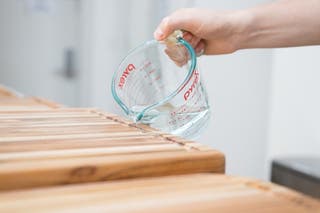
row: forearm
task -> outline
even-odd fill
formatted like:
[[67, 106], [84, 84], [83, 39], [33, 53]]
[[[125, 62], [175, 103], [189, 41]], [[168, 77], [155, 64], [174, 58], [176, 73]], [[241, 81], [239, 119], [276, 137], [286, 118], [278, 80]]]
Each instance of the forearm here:
[[281, 0], [268, 4], [238, 12], [239, 19], [243, 20], [247, 20], [246, 27], [242, 27], [242, 35], [240, 38], [237, 49], [258, 48], [288, 47], [292, 46], [313, 45], [320, 44], [320, 0]]

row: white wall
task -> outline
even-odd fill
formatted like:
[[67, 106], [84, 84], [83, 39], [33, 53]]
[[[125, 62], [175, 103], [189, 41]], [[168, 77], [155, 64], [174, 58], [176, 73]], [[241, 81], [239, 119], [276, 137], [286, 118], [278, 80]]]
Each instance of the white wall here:
[[227, 173], [245, 176], [250, 176], [259, 178], [263, 178], [265, 152], [267, 145], [267, 131], [268, 111], [269, 89], [271, 73], [271, 54], [270, 50], [249, 50], [240, 52], [226, 56], [213, 56], [204, 58], [200, 61], [202, 74], [205, 79], [208, 92], [213, 111], [213, 116], [209, 127], [197, 141], [210, 145], [212, 147], [222, 151], [226, 155], [227, 163]]
[[77, 79], [73, 78], [66, 78], [63, 73], [65, 62], [63, 57], [66, 49], [72, 48], [76, 54], [77, 49], [78, 35], [78, 27], [77, 22], [78, 12], [77, 8], [78, 2], [74, 0], [70, 1], [59, 0], [53, 1], [43, 1], [41, 5], [39, 1], [5, 0], [0, 0], [0, 83], [14, 88], [24, 94], [44, 97], [60, 103], [67, 104], [73, 106], [77, 104], [77, 92], [76, 83]]
[[320, 157], [320, 70], [320, 46], [315, 46], [311, 47], [307, 47], [280, 49], [274, 51], [273, 60], [272, 95], [270, 110], [269, 139], [267, 156], [269, 161], [275, 157], [294, 156], [316, 156]]

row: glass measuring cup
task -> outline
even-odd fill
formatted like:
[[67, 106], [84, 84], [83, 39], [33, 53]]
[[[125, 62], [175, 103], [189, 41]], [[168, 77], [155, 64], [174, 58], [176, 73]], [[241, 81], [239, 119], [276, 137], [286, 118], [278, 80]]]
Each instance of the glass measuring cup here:
[[199, 131], [207, 124], [210, 116], [210, 109], [206, 91], [200, 78], [200, 74], [197, 65], [197, 60], [195, 52], [191, 45], [178, 35], [177, 37], [170, 38], [164, 42], [159, 42], [154, 40], [148, 41], [130, 52], [123, 60], [118, 69], [114, 74], [112, 81], [112, 93], [115, 100], [129, 117], [135, 122], [140, 122], [162, 131], [188, 138], [193, 138], [198, 135]]

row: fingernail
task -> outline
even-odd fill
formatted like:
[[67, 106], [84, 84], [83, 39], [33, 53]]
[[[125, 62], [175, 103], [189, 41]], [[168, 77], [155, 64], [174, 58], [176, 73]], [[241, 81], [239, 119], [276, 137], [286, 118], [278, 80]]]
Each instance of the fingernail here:
[[162, 39], [164, 34], [163, 33], [161, 29], [159, 27], [154, 33], [155, 38], [158, 39]]

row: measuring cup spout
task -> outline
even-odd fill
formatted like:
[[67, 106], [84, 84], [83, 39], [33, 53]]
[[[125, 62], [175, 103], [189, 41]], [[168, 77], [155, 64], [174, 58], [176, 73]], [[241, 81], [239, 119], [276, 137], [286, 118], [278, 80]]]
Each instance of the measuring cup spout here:
[[140, 113], [136, 116], [135, 121], [136, 122], [137, 122], [141, 120], [143, 116], [143, 113]]

